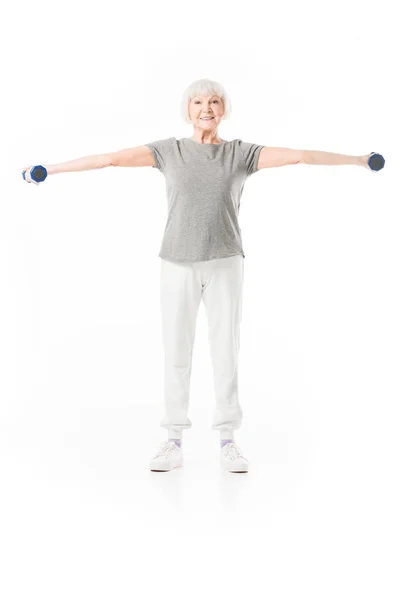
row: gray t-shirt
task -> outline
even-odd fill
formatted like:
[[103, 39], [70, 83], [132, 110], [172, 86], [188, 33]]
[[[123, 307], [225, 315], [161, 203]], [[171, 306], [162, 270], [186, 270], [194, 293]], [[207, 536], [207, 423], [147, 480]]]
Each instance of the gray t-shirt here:
[[154, 167], [160, 170], [166, 179], [166, 188], [168, 204], [168, 216], [160, 251], [158, 256], [172, 262], [191, 262], [204, 261], [244, 254], [238, 218], [241, 197], [245, 181], [249, 176], [256, 172], [259, 154], [263, 146], [237, 139], [216, 144], [202, 144], [189, 138], [176, 139], [172, 137], [145, 144], [151, 150], [155, 160]]

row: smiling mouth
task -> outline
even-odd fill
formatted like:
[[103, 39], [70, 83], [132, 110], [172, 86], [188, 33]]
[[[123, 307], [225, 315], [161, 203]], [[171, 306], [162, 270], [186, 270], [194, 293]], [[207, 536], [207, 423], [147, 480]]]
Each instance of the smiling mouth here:
[[212, 120], [215, 118], [211, 117], [213, 118], [201, 118], [201, 120]]

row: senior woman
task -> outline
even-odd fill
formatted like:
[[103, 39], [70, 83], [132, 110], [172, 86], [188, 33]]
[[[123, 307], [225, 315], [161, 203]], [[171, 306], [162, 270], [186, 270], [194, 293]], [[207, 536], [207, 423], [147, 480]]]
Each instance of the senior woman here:
[[[209, 343], [214, 375], [215, 405], [211, 428], [220, 432], [220, 461], [222, 467], [232, 472], [247, 472], [249, 464], [234, 439], [234, 431], [240, 428], [243, 414], [238, 395], [238, 363], [244, 266], [244, 254], [238, 218], [241, 196], [246, 179], [262, 169], [295, 164], [322, 165], [359, 165], [370, 169], [368, 159], [372, 155], [352, 156], [323, 152], [265, 146], [236, 139], [230, 141], [221, 139], [218, 129], [220, 124], [231, 113], [231, 103], [222, 85], [214, 81], [202, 79], [191, 84], [185, 91], [182, 102], [182, 117], [194, 127], [192, 136], [179, 139], [173, 137], [103, 155], [91, 156], [56, 165], [45, 166], [48, 174], [101, 168], [109, 166], [130, 167], [155, 167], [165, 176], [168, 205], [168, 217], [159, 254], [161, 261], [161, 306], [163, 341], [165, 354], [164, 393], [165, 413], [160, 425], [168, 430], [168, 440], [162, 442], [149, 463], [152, 471], [167, 471], [183, 465], [182, 435], [193, 424], [188, 417], [190, 381], [196, 322], [200, 301], [204, 301], [209, 329]], [[25, 180], [32, 182], [28, 166]]]

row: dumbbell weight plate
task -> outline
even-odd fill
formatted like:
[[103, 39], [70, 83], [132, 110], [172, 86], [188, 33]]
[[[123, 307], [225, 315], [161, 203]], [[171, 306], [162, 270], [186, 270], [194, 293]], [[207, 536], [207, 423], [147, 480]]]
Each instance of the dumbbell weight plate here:
[[385, 160], [382, 155], [376, 153], [372, 153], [368, 160], [368, 164], [371, 170], [378, 171], [383, 168], [385, 164]]
[[[47, 176], [47, 172], [46, 168], [41, 165], [37, 165], [32, 168], [30, 172], [30, 176], [31, 180], [32, 180], [39, 183], [45, 180]], [[22, 171], [22, 176], [25, 181], [26, 179], [25, 174], [26, 170]]]

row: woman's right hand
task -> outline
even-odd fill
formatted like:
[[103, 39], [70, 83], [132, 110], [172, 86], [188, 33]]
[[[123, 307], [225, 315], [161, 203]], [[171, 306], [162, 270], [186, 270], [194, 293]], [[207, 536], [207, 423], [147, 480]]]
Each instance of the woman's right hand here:
[[34, 165], [30, 165], [32, 166], [25, 167], [22, 171], [25, 171], [25, 181], [27, 181], [29, 183], [33, 183], [37, 185], [41, 182], [37, 182], [31, 179], [30, 174], [31, 170], [33, 169]]

